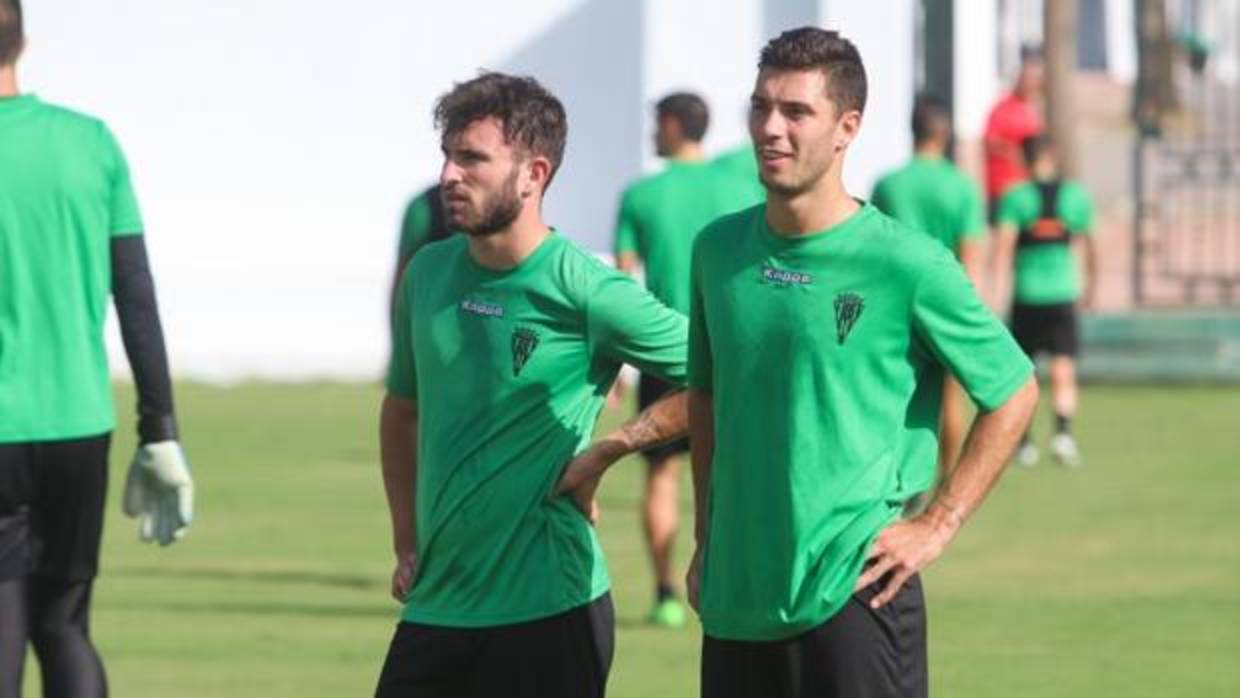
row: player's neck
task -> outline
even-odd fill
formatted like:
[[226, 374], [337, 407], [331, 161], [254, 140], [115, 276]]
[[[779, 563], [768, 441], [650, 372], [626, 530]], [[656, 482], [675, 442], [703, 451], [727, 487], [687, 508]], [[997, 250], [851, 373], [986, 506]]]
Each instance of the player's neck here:
[[916, 146], [914, 152], [915, 157], [924, 159], [939, 160], [945, 158], [946, 147], [942, 144], [934, 141], [928, 141], [924, 143]]
[[16, 70], [14, 65], [0, 66], [0, 98], [8, 98], [18, 96], [20, 93], [18, 87], [16, 75]]
[[798, 237], [827, 230], [849, 218], [860, 209], [860, 205], [845, 189], [840, 171], [835, 167], [823, 177], [823, 181], [813, 189], [790, 197], [768, 189], [766, 213], [767, 222], [773, 232], [783, 237]]
[[539, 206], [532, 205], [524, 207], [522, 212], [512, 224], [499, 232], [485, 236], [468, 236], [470, 255], [476, 263], [485, 268], [497, 271], [504, 271], [516, 267], [538, 248], [550, 233], [550, 229], [542, 220]]
[[667, 158], [669, 161], [681, 163], [689, 163], [704, 160], [705, 156], [704, 149], [700, 143], [687, 142], [681, 146]]

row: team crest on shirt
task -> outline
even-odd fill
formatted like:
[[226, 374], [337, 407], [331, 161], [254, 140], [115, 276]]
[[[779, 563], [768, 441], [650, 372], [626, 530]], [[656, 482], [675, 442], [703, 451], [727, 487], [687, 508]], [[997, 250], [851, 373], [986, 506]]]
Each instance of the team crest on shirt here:
[[864, 310], [864, 298], [859, 294], [851, 292], [844, 292], [836, 295], [834, 302], [834, 307], [838, 344], [843, 345], [846, 339]]
[[538, 333], [531, 328], [518, 326], [513, 331], [511, 338], [511, 344], [513, 376], [517, 377], [539, 344], [540, 340]]

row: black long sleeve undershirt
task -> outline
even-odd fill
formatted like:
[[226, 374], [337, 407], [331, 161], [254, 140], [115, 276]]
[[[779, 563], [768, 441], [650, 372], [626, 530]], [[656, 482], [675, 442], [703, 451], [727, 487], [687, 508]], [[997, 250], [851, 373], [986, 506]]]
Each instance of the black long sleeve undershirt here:
[[113, 237], [111, 244], [112, 290], [123, 341], [137, 390], [138, 432], [141, 444], [177, 439], [177, 432], [170, 376], [161, 324], [143, 235]]

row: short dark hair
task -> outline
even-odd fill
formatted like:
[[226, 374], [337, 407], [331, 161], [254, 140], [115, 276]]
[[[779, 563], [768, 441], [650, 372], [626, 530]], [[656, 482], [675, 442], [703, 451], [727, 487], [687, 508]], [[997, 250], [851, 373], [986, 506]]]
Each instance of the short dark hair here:
[[1052, 140], [1046, 133], [1040, 133], [1025, 138], [1021, 143], [1021, 151], [1026, 167], [1031, 167], [1038, 157], [1048, 152], [1053, 151], [1054, 145]]
[[514, 76], [496, 72], [484, 72], [473, 79], [454, 85], [453, 89], [439, 98], [434, 109], [434, 122], [444, 138], [458, 133], [480, 118], [495, 117], [500, 121], [507, 142], [526, 152], [547, 158], [551, 164], [551, 177], [557, 171], [562, 160], [567, 134], [567, 117], [563, 106], [557, 98], [532, 77]]
[[827, 96], [842, 113], [851, 110], [864, 111], [867, 95], [867, 82], [865, 70], [859, 53], [854, 44], [840, 35], [837, 31], [820, 29], [816, 27], [803, 27], [786, 31], [766, 44], [760, 53], [759, 69], [788, 70], [821, 70], [827, 79]]
[[0, 66], [7, 66], [15, 63], [24, 46], [24, 37], [23, 18], [20, 0], [0, 0]]
[[951, 114], [946, 102], [932, 94], [922, 94], [915, 101], [911, 119], [911, 127], [915, 144], [921, 144], [939, 134], [950, 135], [951, 129]]
[[683, 136], [696, 143], [702, 141], [709, 126], [709, 110], [705, 101], [697, 94], [686, 92], [676, 92], [663, 97], [656, 105], [656, 112], [661, 117], [672, 117], [680, 124]]

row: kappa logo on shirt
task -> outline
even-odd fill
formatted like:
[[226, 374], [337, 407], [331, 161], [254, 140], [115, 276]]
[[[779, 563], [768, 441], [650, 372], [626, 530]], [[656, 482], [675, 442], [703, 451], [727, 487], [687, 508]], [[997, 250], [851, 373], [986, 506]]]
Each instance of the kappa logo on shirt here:
[[511, 338], [511, 344], [513, 376], [517, 377], [540, 343], [539, 334], [531, 328], [518, 326], [513, 331]]
[[836, 295], [834, 302], [835, 319], [836, 323], [838, 344], [842, 346], [864, 310], [864, 298], [859, 294], [851, 292], [844, 292]]
[[491, 317], [502, 318], [505, 314], [505, 310], [501, 305], [468, 299], [461, 299], [459, 307], [461, 311], [485, 317]]
[[761, 270], [761, 277], [764, 282], [785, 286], [804, 286], [812, 284], [814, 280], [813, 275], [803, 272], [779, 269], [769, 265], [764, 265]]

